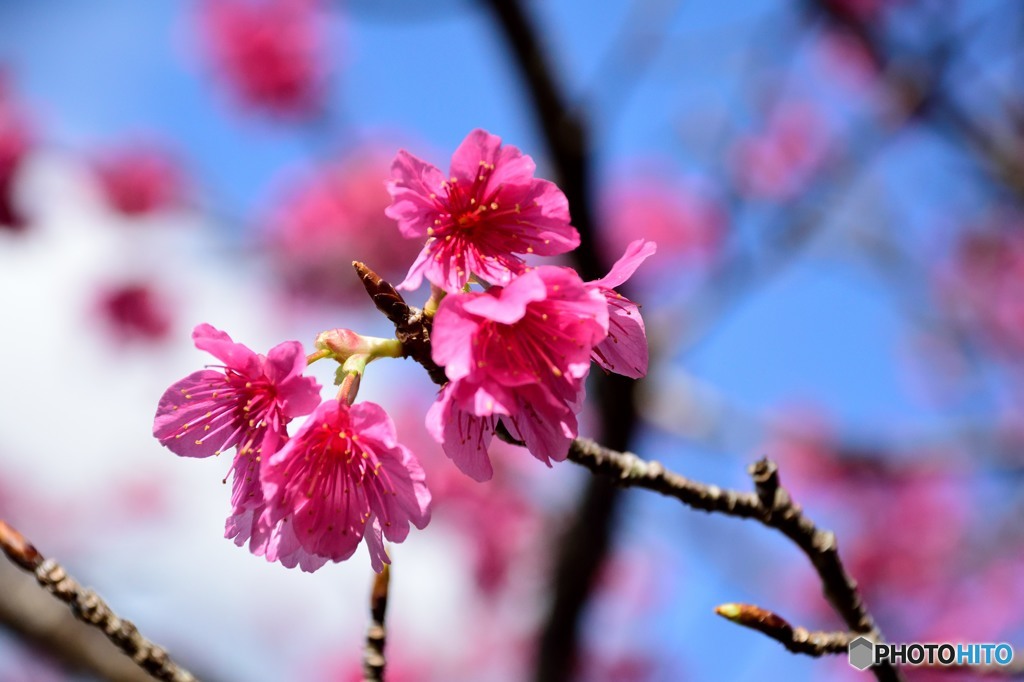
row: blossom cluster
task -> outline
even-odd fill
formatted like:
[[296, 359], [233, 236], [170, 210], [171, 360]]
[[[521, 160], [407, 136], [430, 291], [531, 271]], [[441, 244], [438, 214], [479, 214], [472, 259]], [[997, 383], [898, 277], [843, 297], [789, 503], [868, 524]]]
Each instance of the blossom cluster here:
[[[486, 451], [499, 423], [542, 461], [563, 460], [578, 432], [577, 419], [592, 359], [607, 370], [635, 378], [646, 375], [648, 358], [645, 330], [638, 307], [615, 291], [655, 249], [653, 243], [635, 240], [605, 278], [586, 283], [572, 268], [549, 265], [529, 266], [522, 257], [529, 254], [552, 256], [570, 252], [581, 240], [571, 223], [566, 197], [552, 182], [534, 178], [534, 160], [481, 129], [471, 132], [453, 154], [448, 178], [437, 168], [403, 151], [394, 163], [388, 188], [394, 200], [386, 213], [397, 221], [403, 236], [427, 239], [402, 286], [415, 289], [424, 277], [445, 295], [435, 314], [432, 337], [432, 359], [444, 368], [449, 381], [427, 415], [427, 427], [460, 469], [477, 480], [489, 480], [492, 470]], [[463, 291], [471, 281], [484, 284], [483, 291]]]
[[[522, 442], [535, 457], [546, 463], [565, 459], [577, 429], [591, 363], [635, 379], [647, 374], [648, 354], [645, 329], [638, 306], [616, 291], [655, 250], [654, 243], [635, 240], [606, 276], [588, 283], [571, 267], [529, 264], [524, 257], [563, 255], [581, 242], [571, 222], [566, 198], [554, 183], [536, 178], [533, 160], [484, 130], [475, 130], [454, 151], [449, 176], [407, 152], [398, 152], [386, 187], [392, 199], [384, 214], [396, 221], [402, 236], [425, 241], [401, 286], [412, 290], [428, 279], [432, 294], [425, 311], [432, 317], [431, 352], [448, 379], [426, 416], [427, 429], [461, 471], [480, 482], [493, 476], [488, 447], [499, 428]], [[225, 535], [271, 561], [313, 572], [328, 561], [347, 560], [365, 537], [375, 571], [390, 561], [383, 541], [402, 542], [412, 526], [423, 529], [429, 521], [431, 497], [420, 462], [398, 439], [394, 423], [382, 407], [371, 402], [353, 403], [366, 364], [381, 357], [398, 357], [404, 353], [398, 339], [373, 339], [342, 328], [320, 333], [308, 358], [297, 340], [279, 344], [263, 356], [234, 341], [225, 333], [203, 323], [192, 333], [196, 345], [223, 363], [193, 373], [169, 387], [159, 402], [153, 434], [177, 455], [204, 458], [232, 450], [232, 508]], [[304, 372], [309, 363], [330, 358], [340, 363], [338, 397], [321, 401], [321, 386]], [[303, 416], [305, 420], [290, 434], [289, 423]]]
[[[235, 448], [232, 470], [232, 510], [226, 524], [226, 536], [269, 560], [312, 572], [327, 562], [348, 559], [365, 536], [375, 571], [389, 561], [382, 538], [400, 543], [407, 535], [410, 522], [421, 529], [428, 523], [430, 496], [421, 467], [408, 449], [398, 443], [393, 422], [381, 406], [368, 402], [351, 405], [339, 400], [320, 401], [320, 384], [304, 373], [307, 363], [301, 344], [294, 340], [277, 345], [265, 355], [258, 354], [205, 323], [192, 332], [196, 347], [209, 352], [224, 365], [195, 372], [172, 385], [160, 399], [153, 434], [176, 455], [207, 458]], [[294, 418], [309, 415], [291, 438], [286, 428]]]

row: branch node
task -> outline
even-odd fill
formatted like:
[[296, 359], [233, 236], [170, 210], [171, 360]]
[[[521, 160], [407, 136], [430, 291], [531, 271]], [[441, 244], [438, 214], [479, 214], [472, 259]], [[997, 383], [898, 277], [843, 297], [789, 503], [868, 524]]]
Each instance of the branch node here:
[[783, 506], [780, 491], [780, 484], [777, 465], [767, 457], [763, 457], [749, 467], [748, 471], [754, 482], [757, 495], [769, 518], [779, 509]]

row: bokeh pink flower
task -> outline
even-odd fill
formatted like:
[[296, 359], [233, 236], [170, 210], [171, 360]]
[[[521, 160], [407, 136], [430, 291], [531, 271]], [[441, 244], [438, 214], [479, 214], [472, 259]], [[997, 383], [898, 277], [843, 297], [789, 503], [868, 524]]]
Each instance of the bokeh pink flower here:
[[99, 293], [97, 305], [98, 318], [117, 340], [124, 342], [132, 342], [139, 341], [151, 343], [165, 340], [171, 331], [174, 319], [172, 307], [166, 296], [151, 283], [143, 281], [130, 281], [103, 288]]
[[780, 106], [771, 116], [762, 130], [740, 139], [733, 149], [733, 169], [741, 189], [752, 197], [774, 201], [781, 201], [792, 197], [802, 191], [824, 160], [828, 150], [829, 136], [824, 116], [817, 107], [806, 103], [791, 102]]
[[110, 151], [100, 157], [94, 164], [96, 176], [105, 200], [112, 209], [126, 216], [141, 216], [172, 207], [183, 198], [184, 181], [181, 170], [171, 154], [154, 146], [135, 146]]
[[19, 232], [27, 226], [26, 218], [16, 203], [14, 195], [15, 178], [30, 150], [32, 143], [32, 136], [30, 126], [10, 91], [10, 87], [4, 73], [0, 70], [0, 228]]
[[689, 269], [699, 269], [718, 255], [726, 236], [726, 214], [711, 192], [698, 184], [668, 179], [668, 172], [655, 173], [648, 170], [640, 170], [612, 183], [601, 192], [599, 222], [600, 238], [596, 243], [606, 261], [616, 259], [637, 239], [649, 240], [658, 244], [664, 268], [651, 268], [642, 279], [650, 281], [654, 272], [657, 279], [677, 275], [682, 263]]
[[202, 5], [202, 28], [210, 59], [220, 78], [240, 103], [251, 108], [286, 117], [304, 117], [315, 113], [321, 105], [328, 60], [325, 54], [326, 40], [316, 0], [206, 0]]
[[420, 245], [396, 238], [394, 222], [384, 215], [390, 198], [381, 180], [387, 176], [391, 156], [375, 148], [362, 148], [285, 183], [281, 196], [266, 219], [265, 244], [274, 269], [287, 292], [294, 296], [315, 301], [338, 301], [365, 300], [365, 292], [352, 271], [351, 261], [360, 260], [372, 265], [375, 271], [392, 282], [401, 277], [420, 250]]

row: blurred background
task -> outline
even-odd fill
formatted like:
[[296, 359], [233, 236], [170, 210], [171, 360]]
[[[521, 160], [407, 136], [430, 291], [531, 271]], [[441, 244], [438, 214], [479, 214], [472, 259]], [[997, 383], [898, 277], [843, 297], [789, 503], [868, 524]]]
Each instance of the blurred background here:
[[[355, 258], [399, 282], [417, 251], [384, 216], [389, 162], [401, 147], [442, 168], [470, 129], [484, 127], [536, 159], [539, 175], [562, 184], [587, 247], [573, 262], [589, 278], [602, 274], [633, 238], [654, 239], [659, 250], [630, 283], [630, 297], [643, 305], [652, 351], [651, 374], [634, 388], [596, 377], [581, 431], [712, 484], [747, 489], [746, 466], [764, 454], [778, 461], [782, 480], [814, 520], [836, 532], [843, 556], [887, 638], [896, 641], [1005, 641], [1024, 645], [1024, 419], [1024, 4], [1005, 0], [624, 1], [526, 0], [193, 0], [186, 2], [40, 0], [0, 6], [0, 515], [206, 681], [357, 681], [371, 576], [365, 553], [310, 575], [265, 562], [221, 538], [229, 504], [227, 460], [178, 460], [150, 436], [156, 403], [166, 386], [210, 360], [190, 344], [191, 327], [207, 321], [258, 351], [335, 327], [390, 335], [349, 268]], [[433, 523], [394, 549], [388, 651], [390, 680], [583, 680], [600, 682], [855, 678], [844, 657], [821, 661], [789, 654], [777, 643], [713, 615], [721, 602], [753, 602], [809, 629], [841, 629], [806, 558], [784, 538], [752, 522], [704, 515], [647, 492], [616, 492], [568, 463], [548, 469], [521, 450], [495, 448], [496, 479], [480, 485], [459, 474], [425, 433], [423, 418], [436, 390], [412, 362], [381, 362], [369, 369], [360, 394], [387, 407], [403, 439], [423, 460], [436, 504]], [[0, 561], [0, 682], [141, 678], [131, 667], [72, 627], [23, 573]], [[547, 86], [522, 65], [547, 63]], [[329, 386], [330, 368], [312, 368]]]

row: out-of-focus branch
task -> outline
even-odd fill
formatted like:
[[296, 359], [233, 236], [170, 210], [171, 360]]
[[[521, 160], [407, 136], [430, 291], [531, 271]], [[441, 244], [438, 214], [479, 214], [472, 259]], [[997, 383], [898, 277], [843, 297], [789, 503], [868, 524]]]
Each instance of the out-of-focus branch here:
[[[857, 584], [847, 572], [839, 556], [835, 534], [819, 528], [803, 512], [781, 485], [775, 463], [763, 458], [748, 468], [755, 487], [755, 492], [741, 492], [695, 481], [667, 470], [657, 461], [645, 460], [632, 453], [605, 447], [589, 439], [577, 438], [571, 444], [567, 459], [620, 486], [651, 490], [673, 498], [694, 509], [756, 520], [780, 532], [797, 545], [809, 559], [819, 577], [826, 597], [836, 612], [853, 632], [864, 635], [877, 642], [885, 641], [857, 589]], [[356, 266], [374, 302], [383, 301], [378, 307], [397, 326], [414, 324], [410, 316], [416, 313], [409, 307], [410, 319], [396, 321], [390, 317], [398, 304], [390, 296], [381, 298], [375, 294], [391, 286], [376, 276], [365, 276], [364, 272], [373, 273], [360, 262]], [[880, 681], [900, 680], [901, 676], [893, 665], [883, 664], [872, 669]], [[421, 356], [430, 357], [428, 341], [408, 349], [407, 357]], [[425, 368], [435, 367], [432, 361]]]
[[368, 628], [363, 659], [363, 666], [364, 682], [383, 682], [386, 660], [384, 653], [386, 639], [385, 618], [389, 591], [390, 569], [389, 565], [385, 564], [382, 571], [375, 575], [370, 600], [371, 623]]
[[716, 607], [715, 613], [735, 623], [762, 633], [781, 643], [791, 652], [817, 657], [832, 654], [847, 653], [849, 642], [858, 637], [858, 633], [840, 631], [834, 632], [810, 631], [802, 627], [794, 627], [775, 613], [750, 604], [729, 603]]
[[[808, 0], [809, 7], [831, 23], [855, 36], [863, 46], [875, 66], [899, 77], [885, 78], [883, 84], [891, 101], [905, 104], [915, 115], [931, 117], [932, 122], [947, 125], [966, 142], [966, 147], [973, 152], [985, 171], [1020, 200], [1024, 200], [1024, 163], [1020, 158], [1019, 150], [1024, 143], [1018, 134], [1010, 141], [993, 136], [979, 123], [975, 121], [943, 85], [942, 67], [946, 59], [923, 59], [912, 64], [894, 62], [874, 26], [844, 4], [827, 0]], [[939, 51], [947, 54], [953, 47], [952, 40], [963, 38], [962, 34], [957, 34], [941, 42]]]
[[142, 636], [131, 622], [117, 616], [103, 600], [93, 591], [82, 587], [52, 559], [46, 559], [21, 534], [4, 522], [0, 520], [0, 548], [13, 563], [24, 570], [34, 574], [40, 585], [58, 599], [68, 604], [75, 618], [100, 631], [136, 665], [154, 678], [168, 682], [196, 682], [196, 678], [189, 672], [173, 662], [165, 650]]
[[99, 632], [76, 619], [69, 610], [40, 589], [33, 578], [7, 561], [0, 561], [0, 627], [16, 636], [37, 652], [71, 673], [81, 673], [110, 682], [146, 682], [153, 679], [126, 657]]
[[[532, 109], [549, 151], [557, 182], [568, 200], [573, 222], [581, 237], [580, 246], [570, 255], [583, 280], [593, 280], [605, 275], [608, 263], [603, 263], [597, 248], [591, 171], [592, 153], [587, 122], [578, 109], [573, 109], [555, 77], [556, 71], [546, 54], [520, 0], [482, 0], [489, 8], [523, 78]], [[539, 638], [534, 678], [539, 682], [561, 682], [571, 677], [577, 646], [581, 616], [601, 565], [610, 547], [620, 493], [601, 479], [591, 479], [580, 498], [572, 522], [556, 546], [551, 605]], [[595, 374], [591, 380], [591, 392], [598, 408], [601, 440], [614, 447], [627, 449], [638, 422], [633, 381], [617, 376]]]

